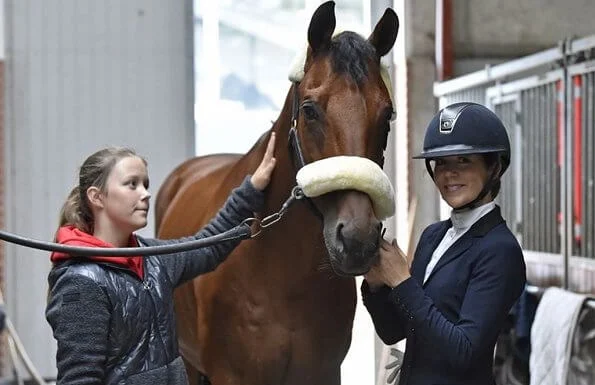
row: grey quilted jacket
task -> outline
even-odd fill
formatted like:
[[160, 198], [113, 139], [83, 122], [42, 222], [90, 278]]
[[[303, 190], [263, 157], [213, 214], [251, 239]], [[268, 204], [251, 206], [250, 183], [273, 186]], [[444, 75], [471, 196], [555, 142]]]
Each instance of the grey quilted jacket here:
[[[230, 253], [240, 241], [233, 241], [214, 246], [181, 253], [177, 255], [153, 256], [144, 259], [144, 280], [140, 279], [125, 268], [117, 265], [74, 258], [54, 265], [48, 278], [50, 288], [46, 316], [58, 343], [57, 357], [58, 385], [85, 384], [166, 384], [175, 385], [188, 383], [184, 366], [178, 350], [172, 295], [175, 287], [203, 273], [214, 270]], [[225, 205], [211, 223], [193, 237], [180, 240], [167, 240], [147, 239], [137, 236], [140, 245], [158, 245], [214, 235], [232, 228], [262, 208], [265, 195], [254, 188], [247, 177], [243, 184], [232, 192]]]

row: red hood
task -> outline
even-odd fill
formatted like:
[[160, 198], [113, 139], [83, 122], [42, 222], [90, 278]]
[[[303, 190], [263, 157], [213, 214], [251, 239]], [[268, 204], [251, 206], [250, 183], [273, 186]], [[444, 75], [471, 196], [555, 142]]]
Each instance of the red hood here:
[[[72, 226], [66, 226], [59, 228], [56, 236], [57, 242], [64, 245], [74, 246], [114, 248], [114, 246], [95, 237]], [[85, 258], [95, 261], [102, 262], [107, 262], [119, 265], [128, 269], [134, 273], [142, 280], [143, 278], [143, 258], [139, 256], [120, 256], [116, 257], [106, 256], [94, 256]], [[54, 263], [77, 257], [61, 252], [52, 252], [50, 260]], [[139, 247], [138, 243], [135, 237], [131, 235], [128, 247]]]

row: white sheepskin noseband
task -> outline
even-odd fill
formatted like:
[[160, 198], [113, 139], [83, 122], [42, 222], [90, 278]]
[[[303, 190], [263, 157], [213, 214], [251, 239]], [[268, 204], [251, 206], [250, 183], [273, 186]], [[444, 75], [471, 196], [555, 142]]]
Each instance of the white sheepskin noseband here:
[[307, 197], [316, 197], [332, 191], [351, 189], [366, 193], [371, 199], [376, 216], [379, 220], [383, 220], [394, 215], [395, 210], [394, 193], [393, 187], [387, 176], [378, 164], [369, 159], [355, 156], [337, 156], [319, 160], [306, 165], [299, 170], [296, 176], [296, 181]]

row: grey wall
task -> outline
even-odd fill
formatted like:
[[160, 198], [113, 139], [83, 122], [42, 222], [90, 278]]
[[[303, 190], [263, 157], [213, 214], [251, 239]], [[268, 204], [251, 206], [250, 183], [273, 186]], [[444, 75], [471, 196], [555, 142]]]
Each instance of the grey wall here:
[[[6, 96], [6, 230], [39, 239], [50, 240], [56, 228], [60, 206], [74, 184], [78, 167], [87, 155], [106, 145], [125, 145], [133, 147], [148, 159], [152, 191], [154, 195], [167, 172], [194, 153], [192, 38], [192, 0], [165, 1], [155, 0], [64, 0], [54, 1], [30, 0], [6, 0], [6, 57], [7, 73]], [[44, 312], [49, 266], [48, 253], [6, 245], [6, 291], [9, 313], [35, 364], [45, 376], [54, 374], [54, 342], [45, 321]], [[152, 214], [150, 224], [143, 234], [153, 235]]]
[[484, 57], [493, 58], [522, 56], [552, 47], [557, 41], [567, 37], [591, 35], [595, 33], [593, 22], [595, 15], [595, 3], [591, 0], [569, 0], [565, 1], [549, 0], [453, 0], [453, 38], [455, 54], [458, 58], [473, 57]]

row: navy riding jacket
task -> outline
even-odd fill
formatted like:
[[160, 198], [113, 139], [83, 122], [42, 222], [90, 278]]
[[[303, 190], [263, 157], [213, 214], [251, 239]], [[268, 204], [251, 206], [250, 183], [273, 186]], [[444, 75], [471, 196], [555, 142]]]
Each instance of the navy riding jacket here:
[[423, 280], [426, 267], [434, 251], [452, 224], [450, 220], [435, 223], [426, 228], [420, 238], [411, 268], [411, 277], [394, 288], [384, 287], [372, 293], [364, 280], [362, 287], [362, 297], [374, 323], [377, 334], [388, 346], [406, 338], [406, 349], [400, 376], [400, 385], [494, 385], [493, 362], [495, 344], [509, 311], [522, 292], [526, 279], [525, 265], [521, 248], [501, 216], [498, 206], [481, 218], [443, 254], [424, 285]]

